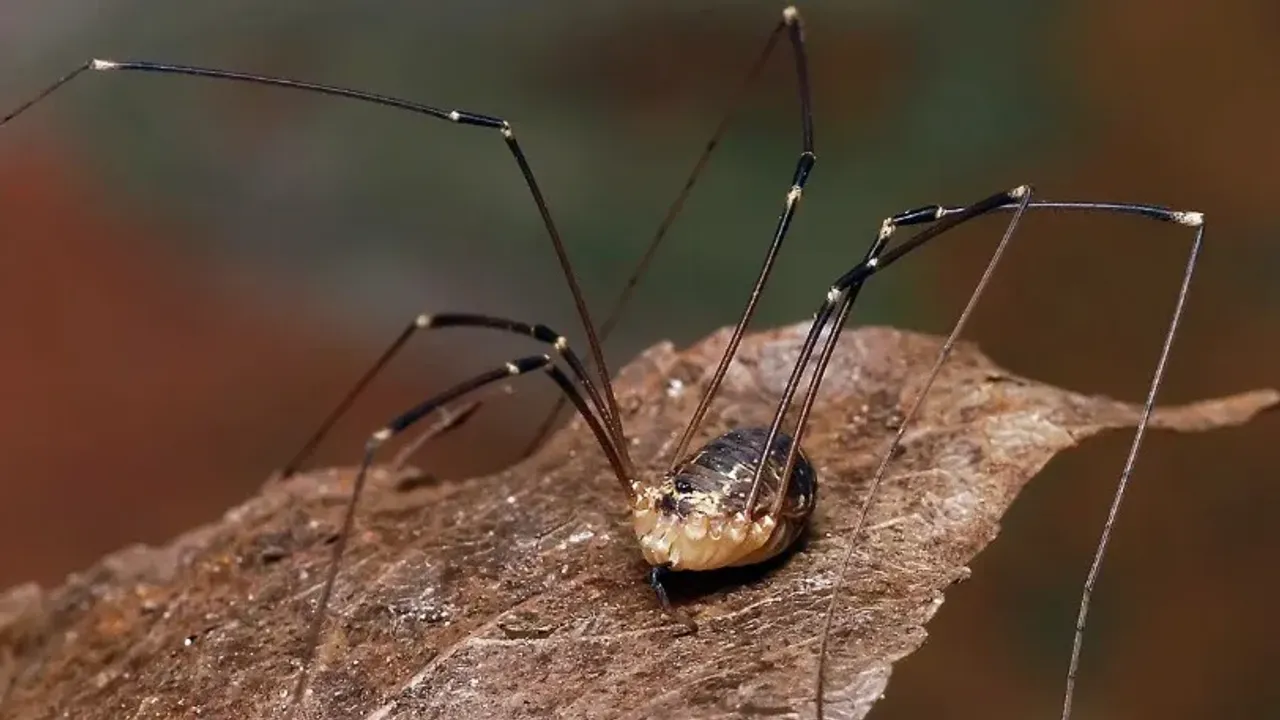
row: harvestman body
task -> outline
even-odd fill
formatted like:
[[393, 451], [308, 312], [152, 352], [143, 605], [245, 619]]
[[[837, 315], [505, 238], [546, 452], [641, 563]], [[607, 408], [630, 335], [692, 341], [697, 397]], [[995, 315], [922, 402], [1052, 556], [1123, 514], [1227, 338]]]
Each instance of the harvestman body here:
[[[693, 631], [694, 622], [670, 606], [661, 580], [667, 571], [698, 571], [758, 563], [781, 554], [801, 535], [817, 501], [818, 477], [801, 449], [806, 422], [843, 326], [866, 279], [954, 226], [993, 212], [1012, 212], [1003, 238], [874, 475], [852, 532], [831, 599], [817, 664], [815, 701], [821, 717], [823, 661], [840, 583], [888, 463], [966, 321], [1023, 212], [1029, 209], [1098, 212], [1135, 215], [1197, 229], [1175, 308], [1150, 387], [1145, 407], [1082, 597], [1062, 716], [1069, 717], [1085, 615], [1109, 534], [1152, 409], [1203, 238], [1203, 217], [1196, 213], [1129, 203], [1032, 201], [1030, 187], [1022, 186], [961, 207], [928, 205], [885, 218], [862, 261], [832, 283], [815, 317], [769, 427], [733, 429], [690, 454], [688, 449], [735, 354], [794, 217], [816, 158], [803, 24], [796, 9], [788, 7], [749, 72], [742, 92], [750, 86], [785, 32], [793, 54], [799, 94], [802, 147], [769, 248], [742, 315], [696, 409], [677, 444], [667, 472], [656, 478], [637, 474], [601, 347], [734, 115], [732, 108], [716, 129], [606, 321], [597, 333], [547, 204], [510, 124], [499, 118], [461, 110], [444, 110], [387, 96], [281, 78], [145, 61], [90, 60], [2, 118], [2, 126], [84, 72], [117, 70], [200, 76], [310, 91], [402, 109], [458, 124], [497, 130], [512, 153], [543, 220], [583, 325], [596, 372], [595, 378], [562, 335], [540, 324], [466, 313], [417, 315], [350, 391], [282, 472], [293, 474], [364, 389], [416, 332], [466, 326], [528, 336], [549, 346], [551, 352], [520, 358], [454, 386], [401, 414], [369, 438], [313, 620], [303, 665], [290, 700], [291, 713], [303, 696], [330, 599], [367, 473], [381, 445], [435, 412], [446, 414], [425, 436], [436, 435], [466, 419], [475, 405], [450, 416], [450, 407], [477, 390], [532, 371], [546, 372], [586, 421], [608, 459], [628, 502], [641, 553], [652, 568], [649, 579], [663, 607]], [[790, 434], [781, 429], [819, 343], [823, 343]], [[899, 227], [927, 226], [891, 249], [889, 245]], [[568, 374], [554, 361], [557, 357], [568, 366]]]

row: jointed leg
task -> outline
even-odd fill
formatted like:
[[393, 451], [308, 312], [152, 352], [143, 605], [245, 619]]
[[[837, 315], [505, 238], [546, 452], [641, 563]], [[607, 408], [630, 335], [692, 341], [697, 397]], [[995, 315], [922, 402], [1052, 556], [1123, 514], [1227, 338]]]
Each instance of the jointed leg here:
[[470, 327], [495, 330], [526, 336], [549, 345], [565, 359], [577, 380], [581, 382], [592, 404], [609, 430], [614, 445], [620, 447], [629, 474], [631, 463], [622, 434], [620, 418], [611, 414], [615, 407], [605, 395], [612, 395], [612, 389], [603, 394], [595, 385], [583, 364], [569, 346], [566, 338], [550, 328], [492, 316], [464, 313], [424, 314], [415, 316], [331, 412], [303, 446], [286, 465], [282, 474], [286, 477], [295, 472], [371, 382], [400, 351], [412, 336], [421, 331], [453, 327]]
[[[748, 72], [736, 95], [704, 146], [676, 197], [670, 204], [648, 244], [623, 285], [599, 329], [599, 338], [602, 343], [606, 341], [621, 318], [641, 278], [645, 275], [669, 231], [674, 224], [702, 173], [730, 126], [748, 92], [754, 85], [776, 46], [779, 38], [786, 25], [786, 15], [784, 20], [771, 32]], [[529, 456], [545, 440], [566, 400], [560, 397], [523, 450], [522, 456]], [[802, 120], [808, 127], [811, 123], [806, 113]]]
[[[873, 476], [848, 541], [846, 551], [837, 570], [819, 642], [818, 663], [815, 675], [815, 695], [816, 715], [820, 720], [823, 716], [823, 694], [826, 651], [837, 600], [847, 566], [852, 557], [855, 539], [863, 526], [886, 469], [944, 364], [999, 262], [1030, 200], [1031, 190], [1027, 185], [1009, 193], [1020, 198], [1020, 203], [966, 305], [942, 346], [921, 388], [903, 418], [893, 439], [884, 453]], [[819, 358], [810, 390], [801, 413], [802, 424], [812, 404], [816, 390], [835, 345], [828, 342]], [[839, 312], [831, 335], [837, 335], [851, 306], [851, 300], [846, 299]], [[789, 463], [786, 472], [790, 474]]]
[[[827, 643], [840, 585], [877, 490], [889, 462], [972, 311], [1023, 211], [1030, 209], [1042, 209], [1130, 214], [1197, 228], [1173, 314], [1152, 379], [1145, 404], [1081, 598], [1065, 694], [1062, 720], [1069, 717], [1089, 601], [1119, 506], [1122, 499], [1163, 377], [1167, 359], [1180, 319], [1204, 235], [1203, 216], [1198, 212], [1177, 211], [1152, 205], [1086, 202], [1029, 202], [1029, 187], [1020, 197], [1018, 189], [1009, 194], [1010, 199], [1000, 203], [999, 194], [969, 207], [928, 206], [896, 215], [886, 221], [885, 227], [941, 221], [893, 249], [868, 258], [840, 278], [832, 287], [814, 325], [775, 418], [774, 430], [779, 426], [816, 340], [834, 297], [846, 292], [816, 367], [801, 412], [793, 446], [798, 446], [807, 414], [815, 398], [827, 361], [835, 347], [857, 290], [869, 276], [958, 223], [993, 211], [1012, 210], [1016, 213], [968, 303], [943, 346], [929, 376], [872, 477], [867, 495], [847, 542], [847, 549], [839, 568], [820, 642], [815, 696], [818, 718], [823, 717], [823, 676]], [[784, 478], [790, 475], [793, 460], [788, 458]]]
[[1092, 592], [1097, 580], [1117, 515], [1129, 483], [1141, 444], [1152, 413], [1163, 378], [1175, 335], [1179, 326], [1204, 237], [1203, 217], [1198, 213], [1188, 213], [1197, 229], [1187, 261], [1174, 309], [1148, 390], [1141, 415], [1126, 458], [1081, 594], [1071, 653], [1065, 686], [1061, 720], [1069, 720], [1071, 711], [1085, 628]]
[[795, 59], [802, 130], [802, 149], [768, 250], [741, 317], [734, 329], [721, 359], [671, 457], [669, 471], [673, 470], [683, 457], [713, 398], [736, 352], [750, 320], [753, 316], [760, 295], [770, 276], [774, 263], [789, 230], [809, 175], [815, 163], [811, 98], [802, 21], [795, 7], [789, 7], [784, 10], [782, 19], [775, 32], [787, 31]]
[[[365, 102], [417, 113], [439, 120], [498, 131], [516, 162], [538, 210], [574, 300], [577, 312], [586, 332], [590, 351], [608, 410], [604, 418], [618, 436], [622, 429], [617, 423], [618, 414], [609, 372], [580, 288], [555, 223], [528, 161], [510, 124], [501, 118], [458, 109], [446, 110], [406, 100], [357, 90], [290, 79], [208, 68], [147, 61], [119, 61], [91, 59], [46, 87], [0, 119], [1, 128], [76, 78], [89, 71], [119, 71], [192, 76], [298, 90]], [[390, 358], [385, 354], [359, 381], [347, 398], [354, 398]], [[314, 449], [320, 437], [314, 437], [286, 466], [282, 474], [286, 476], [295, 471], [299, 462]], [[319, 435], [337, 418], [331, 416]], [[392, 354], [403, 337], [387, 352]]]
[[[803, 435], [807, 415], [814, 399], [827, 361], [833, 351], [841, 328], [867, 276], [903, 256], [902, 247], [914, 248], [956, 226], [1011, 202], [1024, 202], [1030, 190], [1026, 186], [991, 196], [925, 229], [901, 245], [889, 251], [888, 244], [898, 226], [934, 222], [936, 214], [925, 209], [909, 211], [892, 216], [883, 221], [863, 260], [852, 270], [837, 280], [828, 291], [799, 353], [799, 358], [789, 377], [763, 447], [771, 447], [778, 434], [820, 336], [832, 315], [836, 315], [830, 335], [810, 384], [783, 471], [784, 482], [789, 483]], [[749, 514], [757, 515], [757, 502], [762, 484], [765, 465], [763, 456], [757, 466], [746, 504]], [[789, 489], [783, 486], [779, 491], [770, 512], [778, 513]], [[854, 273], [859, 269], [869, 270], [861, 276]]]
[[[800, 358], [788, 381], [771, 427], [770, 443], [779, 431], [819, 338], [831, 317], [835, 315], [827, 341], [807, 390], [783, 477], [789, 478], [805, 428], [805, 422], [822, 379], [826, 364], [822, 357], [829, 357], [839, 339], [849, 312], [865, 280], [907, 254], [957, 226], [975, 218], [995, 212], [1016, 211], [1025, 205], [1025, 210], [1047, 210], [1073, 212], [1095, 212], [1132, 215], [1192, 227], [1200, 227], [1204, 219], [1200, 213], [1176, 210], [1147, 204], [1076, 201], [1028, 201], [1030, 188], [1023, 186], [1009, 191], [995, 194], [969, 206], [930, 205], [898, 213], [886, 218], [864, 259], [832, 284], [801, 349]], [[890, 249], [887, 244], [899, 227], [929, 225], [921, 231]], [[762, 464], [757, 472], [748, 506], [754, 511], [763, 469]]]
[[306, 688], [310, 667], [320, 640], [329, 601], [336, 582], [341, 560], [353, 528], [356, 508], [377, 452], [387, 441], [408, 429], [424, 418], [451, 403], [490, 384], [538, 370], [544, 370], [567, 396], [587, 422], [606, 455], [620, 483], [629, 490], [629, 482], [622, 456], [605, 425], [574, 382], [552, 362], [551, 356], [545, 354], [521, 358], [465, 381], [411, 408], [371, 435], [365, 446], [365, 451], [354, 482], [351, 497], [346, 507], [339, 536], [333, 547], [332, 558], [307, 635], [302, 669], [291, 694], [289, 716], [293, 715]]

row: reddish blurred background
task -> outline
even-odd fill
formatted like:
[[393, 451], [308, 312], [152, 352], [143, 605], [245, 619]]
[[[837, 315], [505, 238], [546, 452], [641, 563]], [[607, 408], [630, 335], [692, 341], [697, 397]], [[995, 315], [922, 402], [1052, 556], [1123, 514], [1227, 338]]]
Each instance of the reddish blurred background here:
[[[127, 542], [160, 542], [243, 499], [296, 448], [339, 394], [405, 320], [422, 309], [472, 309], [544, 320], [581, 338], [530, 199], [496, 135], [306, 96], [188, 80], [124, 76], [88, 77], [0, 132], [0, 315], [7, 338], [0, 355], [0, 587], [32, 578], [49, 585]], [[885, 214], [932, 201], [961, 202], [1026, 181], [1046, 197], [1153, 201], [1207, 212], [1210, 235], [1163, 400], [1174, 402], [1280, 383], [1280, 248], [1272, 205], [1280, 183], [1280, 12], [1266, 0], [1000, 3], [806, 3], [820, 160], [759, 324], [791, 322], [812, 312], [835, 268], [854, 261]], [[7, 4], [0, 31], [0, 109], [90, 56], [153, 58], [293, 75], [503, 115], [516, 124], [596, 307], [610, 301], [777, 14], [775, 3], [474, 3], [380, 13], [321, 3], [182, 5], [127, 1], [85, 16], [78, 2]], [[1280, 665], [1280, 621], [1269, 611], [1276, 591], [1277, 415], [1245, 428], [1199, 436], [1151, 435], [1103, 577], [1086, 646], [1079, 718], [1276, 716], [1280, 694], [1268, 671]], [[975, 563], [973, 580], [951, 591], [924, 648], [901, 665], [874, 717], [1045, 717], [1057, 708], [1078, 591], [1128, 438], [1112, 435], [1054, 462], [1018, 502], [1000, 539]], [[1176, 228], [1113, 218], [1030, 217], [968, 334], [1008, 368], [1073, 388], [1139, 400], [1164, 330], [1190, 234]], [[615, 367], [663, 337], [686, 343], [734, 320], [783, 196], [799, 141], [790, 61], [779, 56], [710, 170], [609, 351]], [[878, 278], [855, 319], [942, 332], [950, 324], [998, 235], [998, 221], [957, 236]], [[462, 333], [430, 339], [386, 376], [319, 454], [319, 463], [351, 462], [367, 430], [434, 389], [519, 351], [520, 343]], [[456, 478], [497, 468], [512, 459], [552, 396], [534, 382], [425, 455], [420, 464]]]

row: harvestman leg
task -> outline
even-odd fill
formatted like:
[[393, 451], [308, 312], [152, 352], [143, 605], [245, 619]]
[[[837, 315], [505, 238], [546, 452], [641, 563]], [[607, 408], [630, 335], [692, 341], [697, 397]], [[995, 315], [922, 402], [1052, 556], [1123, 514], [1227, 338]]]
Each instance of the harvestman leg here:
[[[307, 446], [314, 447], [354, 402], [369, 383], [417, 332], [450, 327], [471, 327], [498, 330], [526, 336], [551, 345], [559, 354], [562, 347], [567, 347], [567, 339], [544, 325], [535, 325], [489, 316], [467, 313], [424, 314], [414, 318], [340, 402], [320, 426]], [[393, 471], [398, 470], [426, 443], [439, 436], [434, 427], [429, 427], [413, 440], [405, 445], [389, 465]], [[577, 363], [574, 369], [596, 406], [604, 413], [609, 408], [601, 399], [598, 389], [592, 382], [585, 363], [580, 363], [576, 356], [565, 356], [566, 362]], [[483, 403], [474, 399], [452, 424], [454, 428], [465, 422]], [[622, 445], [620, 422], [613, 424], [605, 423], [614, 430], [614, 441]], [[296, 465], [292, 463], [280, 475], [287, 477], [297, 470]]]
[[697, 429], [701, 424], [739, 346], [749, 323], [754, 314], [758, 300], [769, 278], [778, 254], [791, 226], [809, 176], [815, 164], [811, 94], [804, 40], [803, 21], [794, 6], [783, 10], [783, 18], [775, 33], [785, 28], [792, 46], [795, 60], [802, 129], [802, 147], [771, 242], [740, 319], [736, 325], [718, 365], [672, 454], [667, 472], [672, 472], [684, 456]]
[[[734, 355], [789, 228], [808, 176], [814, 164], [812, 116], [806, 54], [804, 49], [803, 24], [797, 9], [790, 7], [785, 10], [747, 74], [743, 87], [716, 128], [625, 285], [598, 334], [591, 325], [578, 284], [571, 278], [570, 288], [587, 328], [592, 362], [597, 364], [606, 402], [602, 404], [604, 420], [621, 447], [626, 445], [614, 394], [608, 380], [608, 370], [600, 361], [603, 355], [600, 344], [611, 332], [640, 278], [644, 274], [727, 128], [746, 90], [752, 85], [775, 48], [782, 33], [787, 32], [795, 58], [801, 107], [802, 149], [772, 243], [740, 322], [710, 386], [687, 428], [673, 457], [673, 465], [687, 447]], [[400, 350], [417, 329], [411, 324], [391, 344], [357, 382], [281, 472], [286, 477], [295, 472], [370, 383]], [[531, 173], [526, 171], [526, 178], [546, 221], [566, 276], [573, 276], [569, 264]], [[522, 454], [528, 455], [546, 438], [565, 400], [561, 395]], [[391, 99], [395, 107], [403, 107], [404, 101]], [[664, 594], [659, 589], [659, 597], [669, 609]], [[520, 154], [522, 171], [528, 167]], [[588, 392], [594, 392], [594, 387], [588, 382]]]
[[[866, 279], [924, 243], [963, 223], [1002, 207], [1012, 207], [1018, 211], [1006, 232], [1006, 237], [1011, 234], [1030, 199], [1031, 190], [1027, 185], [998, 193], [961, 209], [944, 220], [927, 228], [892, 250], [886, 249], [897, 227], [933, 222], [941, 216], [941, 208], [925, 207], [896, 214], [884, 220], [863, 260], [830, 287], [801, 348], [798, 359], [786, 384], [763, 447], [771, 447], [778, 434], [818, 340], [833, 312], [837, 314], [828, 341], [819, 357], [812, 381], [803, 401], [801, 412], [781, 476], [787, 480], [775, 498], [769, 513], [775, 514], [779, 512], [786, 497], [808, 414], [816, 397], [821, 379], [842, 327]], [[757, 504], [764, 473], [763, 457], [756, 471], [745, 505], [753, 518], [757, 515]]]
[[[146, 61], [117, 61], [92, 59], [56, 81], [0, 120], [1, 127], [86, 71], [106, 71], [115, 70], [184, 75], [242, 82], [314, 92], [406, 110], [449, 122], [499, 130], [518, 165], [543, 220], [587, 335], [591, 359], [596, 369], [606, 409], [601, 417], [616, 438], [623, 434], [607, 365], [604, 361], [599, 338], [559, 234], [535, 177], [509, 123], [500, 118], [462, 110], [445, 110], [397, 98], [356, 90], [290, 79], [216, 69]], [[749, 72], [743, 90], [752, 85], [785, 30], [795, 55], [802, 119], [802, 149], [773, 240], [738, 327], [732, 338], [711, 385], [682, 438], [675, 459], [682, 455], [700, 422], [741, 340], [791, 223], [809, 174], [815, 162], [810, 91], [802, 21], [795, 7], [787, 7]], [[733, 106], [713, 134], [630, 279], [619, 296], [603, 333], [610, 331], [635, 286], [679, 212], [707, 161], [727, 127], [733, 113]], [[355, 400], [395, 356], [413, 331], [412, 327], [403, 332], [371, 366], [284, 467], [279, 475], [286, 477], [296, 472]], [[550, 418], [540, 429], [535, 441], [540, 442], [551, 424]], [[741, 101], [741, 92], [734, 105]]]
[[[0, 128], [87, 71], [123, 71], [192, 76], [300, 90], [360, 101], [408, 111], [458, 124], [498, 130], [517, 164], [536, 205], [575, 303], [576, 310], [587, 334], [588, 342], [608, 408], [603, 420], [619, 435], [622, 429], [614, 424], [618, 415], [609, 372], [580, 288], [548, 206], [510, 123], [500, 118], [459, 109], [445, 110], [406, 100], [357, 90], [290, 79], [208, 68], [147, 61], [119, 61], [91, 59], [59, 79], [0, 119]], [[347, 406], [341, 405], [285, 466], [284, 476], [291, 474], [311, 453]], [[349, 404], [391, 358], [385, 353], [362, 378], [344, 402]], [[390, 354], [398, 347], [394, 343]]]
[[535, 325], [484, 315], [461, 313], [427, 314], [423, 313], [411, 320], [401, 332], [330, 413], [304, 447], [281, 473], [286, 477], [296, 471], [300, 463], [314, 448], [364, 391], [368, 385], [403, 348], [411, 338], [419, 332], [451, 327], [471, 327], [497, 330], [527, 336], [550, 345], [574, 366], [575, 373], [581, 380], [588, 395], [600, 412], [614, 442], [619, 443], [622, 436], [622, 426], [619, 418], [612, 414], [615, 407], [611, 389], [607, 389], [608, 399], [603, 398], [600, 390], [592, 380], [585, 366], [576, 357], [565, 354], [562, 349], [567, 349], [567, 339], [543, 325]]
[[[670, 206], [655, 235], [617, 299], [609, 317], [597, 334], [557, 229], [534, 175], [509, 123], [500, 118], [462, 110], [445, 110], [389, 96], [303, 81], [216, 69], [146, 61], [91, 60], [59, 79], [0, 120], [1, 127], [85, 72], [118, 70], [194, 76], [243, 82], [319, 93], [407, 110], [449, 122], [499, 130], [519, 167], [545, 225], [587, 335], [591, 358], [587, 366], [595, 365], [608, 409], [604, 419], [616, 436], [621, 434], [621, 426], [615, 424], [618, 414], [608, 369], [603, 357], [600, 339], [611, 332], [637, 283], [649, 265], [730, 122], [747, 89], [753, 84], [785, 30], [794, 50], [801, 105], [803, 148], [771, 248], [752, 293], [739, 330], [734, 336], [715, 376], [721, 379], [745, 331], [745, 321], [753, 315], [757, 301], [791, 221], [806, 180], [814, 164], [812, 118], [802, 21], [795, 7], [787, 7], [750, 70], [742, 88], [708, 141], [675, 201]], [[401, 337], [377, 360], [280, 471], [284, 478], [296, 472], [368, 384], [381, 372], [407, 338]], [[718, 380], [700, 405], [680, 444], [683, 452], [709, 404]], [[539, 429], [526, 454], [544, 439], [564, 399], [559, 399], [555, 409]]]
[[[759, 74], [783, 31], [787, 32], [795, 57], [802, 119], [802, 148], [771, 243], [741, 319], [708, 388], [685, 431], [673, 456], [672, 465], [679, 460], [704, 416], [740, 342], [790, 227], [808, 177], [816, 161], [814, 152], [811, 101], [802, 20], [795, 8], [787, 8], [749, 72], [743, 90], [750, 86]], [[614, 308], [598, 336], [603, 337], [611, 330], [641, 276], [653, 257], [726, 129], [733, 114], [732, 106], [716, 129], [677, 197], [668, 210], [654, 237], [615, 303]], [[406, 327], [344, 397], [303, 447], [285, 467], [284, 476], [293, 473], [370, 383], [398, 353], [416, 331], [428, 327], [417, 324], [421, 317]], [[603, 387], [602, 417], [620, 447], [626, 448], [614, 394], [607, 380]], [[530, 452], [543, 440], [564, 400], [563, 395], [525, 452]], [[599, 362], [598, 337], [589, 332], [593, 362]], [[651, 579], [665, 608], [671, 609], [657, 577]], [[582, 374], [588, 394], [595, 394], [596, 390], [583, 370]], [[570, 287], [576, 300], [581, 296], [575, 281]], [[528, 173], [531, 188], [539, 201], [541, 196]], [[395, 107], [403, 107], [404, 101], [389, 99]], [[607, 377], [607, 369], [600, 365], [600, 374]], [[561, 265], [569, 272], [566, 258]], [[290, 88], [300, 85], [289, 81]]]
[[[302, 669], [290, 697], [290, 717], [296, 708], [306, 687], [309, 671], [322, 633], [328, 606], [340, 567], [340, 563], [353, 528], [356, 508], [377, 452], [386, 442], [413, 426], [428, 415], [473, 392], [499, 381], [543, 369], [569, 399], [588, 424], [607, 457], [620, 485], [629, 494], [632, 463], [625, 442], [619, 442], [607, 422], [605, 405], [594, 390], [580, 360], [559, 334], [543, 325], [532, 325], [518, 321], [481, 315], [442, 314], [428, 317], [436, 319], [439, 324], [430, 326], [467, 326], [499, 329], [532, 336], [550, 343], [569, 366], [574, 378], [570, 379], [553, 361], [549, 354], [529, 356], [507, 363], [502, 367], [480, 374], [430, 398], [400, 415], [370, 436], [356, 476], [314, 615], [308, 628]], [[585, 392], [575, 385], [575, 379], [585, 387]]]
[[[997, 194], [969, 206], [926, 206], [887, 217], [866, 258], [832, 285], [801, 350], [800, 357], [786, 385], [765, 446], [769, 446], [780, 427], [818, 340], [833, 312], [836, 317], [805, 396], [792, 444], [782, 476], [789, 480], [808, 415], [854, 299], [866, 279], [904, 255], [959, 224], [990, 212], [1011, 210], [1016, 213], [973, 294], [943, 346], [926, 381], [909, 410], [869, 484], [868, 492], [847, 542], [847, 549], [838, 571], [820, 641], [819, 662], [815, 678], [815, 698], [819, 719], [823, 712], [823, 675], [826, 650], [839, 590], [868, 512], [888, 465], [981, 294], [1022, 212], [1028, 209], [1094, 212], [1133, 215], [1194, 228], [1195, 234], [1175, 306], [1137, 428], [1082, 593], [1065, 689], [1062, 720], [1069, 718], [1088, 607], [1118, 510], [1127, 486], [1151, 414], [1181, 316], [1204, 236], [1203, 214], [1144, 204], [1101, 202], [1030, 201], [1030, 188], [1024, 187]], [[897, 227], [937, 222], [891, 250], [885, 251], [887, 241]], [[747, 506], [754, 512], [761, 475], [758, 471]]]
[[[803, 25], [794, 8], [787, 8], [781, 21], [774, 27], [735, 95], [693, 165], [678, 194], [668, 207], [640, 258], [633, 267], [599, 329], [599, 341], [605, 342], [619, 322], [641, 279], [648, 270], [714, 152], [727, 132], [749, 91], [754, 85], [776, 46], [779, 38], [789, 24], [801, 24], [799, 39], [803, 41]], [[567, 399], [561, 395], [522, 452], [523, 457], [532, 454], [548, 436]], [[803, 104], [807, 97], [807, 83], [802, 77], [802, 121], [812, 137], [810, 113], [804, 111]]]
[[[1023, 186], [1005, 192], [997, 193], [968, 206], [925, 206], [893, 215], [886, 219], [863, 260], [833, 283], [815, 316], [815, 320], [801, 349], [799, 358], [786, 385], [766, 442], [771, 444], [778, 433], [821, 334], [834, 313], [835, 318], [804, 399], [791, 451], [788, 455], [783, 477], [790, 477], [808, 416], [820, 385], [826, 365], [837, 343], [850, 310], [865, 280], [910, 252], [965, 222], [998, 211], [1018, 211], [1025, 204], [1026, 209], [1097, 212], [1132, 215], [1199, 228], [1203, 221], [1202, 215], [1145, 204], [1088, 202], [1030, 201], [1030, 187]], [[898, 227], [931, 223], [928, 227], [895, 247], [886, 248]], [[758, 468], [748, 506], [754, 510], [764, 468]]]

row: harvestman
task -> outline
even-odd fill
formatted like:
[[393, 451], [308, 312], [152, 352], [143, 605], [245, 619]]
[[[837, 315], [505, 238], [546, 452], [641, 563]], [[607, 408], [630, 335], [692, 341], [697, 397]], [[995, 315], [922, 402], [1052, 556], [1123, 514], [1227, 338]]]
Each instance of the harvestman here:
[[[601, 346], [732, 119], [737, 100], [719, 124], [606, 321], [597, 332], [547, 204], [511, 125], [501, 118], [462, 110], [444, 110], [397, 98], [283, 78], [145, 61], [91, 60], [61, 78], [0, 120], [1, 127], [84, 72], [116, 70], [191, 75], [309, 91], [392, 107], [459, 124], [497, 130], [514, 157], [548, 233], [584, 329], [595, 377], [561, 334], [545, 326], [505, 318], [466, 313], [424, 314], [415, 317], [362, 377], [284, 469], [286, 476], [296, 470], [366, 386], [417, 332], [448, 327], [472, 327], [525, 335], [549, 346], [550, 352], [518, 358], [459, 384], [413, 407], [373, 434], [368, 441], [312, 622], [303, 665], [290, 699], [291, 713], [304, 693], [359, 498], [379, 447], [436, 411], [445, 415], [426, 435], [441, 433], [466, 419], [476, 402], [451, 415], [451, 404], [488, 385], [535, 371], [545, 371], [585, 420], [607, 458], [628, 501], [642, 555], [651, 566], [649, 580], [663, 609], [694, 631], [693, 621], [670, 605], [662, 582], [666, 573], [755, 564], [779, 555], [800, 536], [816, 503], [817, 475], [800, 446], [827, 365], [858, 294], [867, 278], [957, 225], [1000, 210], [1013, 213], [1003, 238], [876, 471], [852, 531], [829, 603], [815, 677], [815, 701], [821, 718], [826, 647], [840, 585], [872, 501], [899, 443], [966, 321], [1023, 212], [1030, 209], [1128, 214], [1195, 228], [1195, 237], [1141, 417], [1082, 593], [1061, 718], [1069, 717], [1089, 600], [1163, 375], [1205, 233], [1201, 214], [1132, 203], [1032, 201], [1028, 185], [1001, 192], [965, 206], [930, 205], [891, 215], [883, 221], [863, 259], [832, 283], [820, 305], [769, 427], [732, 429], [691, 454], [687, 452], [742, 339], [795, 214], [816, 158], [803, 24], [796, 8], [788, 7], [753, 64], [738, 98], [749, 88], [785, 32], [791, 47], [799, 93], [802, 146], [769, 247], [749, 298], [720, 361], [662, 476], [642, 477], [636, 472]], [[782, 427], [811, 359], [815, 364], [790, 435]], [[899, 227], [925, 226], [919, 233], [892, 247], [888, 246]], [[568, 365], [568, 374], [556, 362], [556, 357]]]

